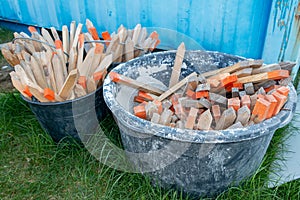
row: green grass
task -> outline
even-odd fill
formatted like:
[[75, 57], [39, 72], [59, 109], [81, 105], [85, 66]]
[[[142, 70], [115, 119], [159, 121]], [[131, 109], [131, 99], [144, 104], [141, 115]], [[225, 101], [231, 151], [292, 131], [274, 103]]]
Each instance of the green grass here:
[[[42, 130], [27, 104], [23, 102], [18, 93], [0, 94], [0, 199], [190, 199], [181, 194], [171, 190], [167, 191], [157, 187], [153, 187], [149, 179], [139, 174], [121, 172], [110, 168], [102, 164], [96, 159], [83, 147], [75, 142], [71, 143], [61, 142], [57, 144], [53, 142], [49, 135]], [[283, 141], [289, 136], [289, 129], [294, 128], [290, 126], [277, 130], [268, 149], [267, 153], [262, 164], [255, 174], [238, 187], [232, 187], [227, 191], [219, 195], [216, 199], [300, 199], [300, 194], [299, 189], [300, 185], [300, 181], [298, 180], [287, 183], [281, 186], [270, 189], [266, 185], [270, 171], [270, 166], [275, 159], [284, 159], [277, 156], [276, 152], [286, 150]], [[115, 143], [120, 145], [120, 141], [117, 135], [119, 130], [110, 115], [103, 124], [106, 128], [106, 132]], [[7, 31], [0, 28], [0, 42], [10, 41], [12, 36]]]

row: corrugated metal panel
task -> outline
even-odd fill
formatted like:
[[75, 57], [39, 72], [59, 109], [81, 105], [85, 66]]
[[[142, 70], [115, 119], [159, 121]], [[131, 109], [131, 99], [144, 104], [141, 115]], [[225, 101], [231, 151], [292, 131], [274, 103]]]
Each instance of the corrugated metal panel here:
[[299, 69], [300, 57], [300, 53], [299, 49], [300, 43], [300, 0], [277, 0], [273, 2], [267, 33], [263, 53], [263, 58], [266, 63], [272, 63], [285, 60], [293, 61], [297, 61], [297, 66], [293, 70], [294, 80]]
[[255, 58], [261, 58], [266, 32], [266, 28], [268, 23], [272, 0], [209, 0], [180, 0], [165, 1], [161, 0], [83, 0], [64, 1], [42, 0], [2, 0], [1, 4], [6, 6], [0, 6], [0, 19], [15, 21], [26, 24], [47, 27], [53, 26], [59, 28], [64, 24], [68, 24], [73, 20], [83, 23], [87, 17], [92, 20], [99, 31], [114, 31], [121, 24], [132, 29], [138, 22], [147, 27], [154, 27], [160, 32], [160, 36], [162, 41], [161, 48], [170, 48], [175, 49], [181, 41], [185, 41], [188, 48], [193, 49], [202, 47], [208, 50], [214, 50]]

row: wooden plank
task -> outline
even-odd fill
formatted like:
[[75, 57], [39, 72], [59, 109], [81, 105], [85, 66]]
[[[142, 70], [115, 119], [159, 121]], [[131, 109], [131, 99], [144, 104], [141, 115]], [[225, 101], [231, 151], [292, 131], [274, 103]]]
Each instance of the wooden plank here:
[[30, 65], [36, 81], [39, 86], [43, 88], [44, 88], [48, 87], [45, 77], [45, 73], [44, 75], [42, 68], [40, 66], [38, 61], [36, 59], [37, 55], [35, 52], [34, 56], [31, 56], [31, 61]]
[[62, 68], [60, 59], [59, 58], [56, 54], [54, 54], [52, 59], [53, 71], [55, 78], [57, 89], [59, 92], [63, 86], [65, 80], [64, 77], [64, 73]]
[[159, 96], [157, 100], [162, 101], [173, 93], [175, 92], [187, 83], [190, 77], [198, 75], [195, 73], [197, 72], [194, 72], [192, 73], [185, 78], [183, 79], [172, 87], [170, 88], [162, 94]]
[[145, 83], [134, 80], [123, 75], [119, 74], [115, 72], [110, 72], [109, 75], [112, 81], [118, 83], [130, 86], [131, 87], [138, 89], [143, 91], [152, 93], [158, 95], [162, 94], [164, 91], [155, 87], [154, 87], [150, 85], [145, 84]]
[[[65, 24], [62, 28], [62, 37], [63, 47], [63, 51], [67, 53], [68, 54], [69, 54], [70, 48], [70, 44], [69, 31], [67, 26]], [[68, 59], [67, 55], [63, 55], [65, 56], [64, 58], [66, 62]]]
[[75, 70], [72, 70], [69, 74], [60, 91], [59, 92], [59, 96], [64, 99], [67, 99], [71, 93], [77, 81], [78, 76], [78, 72], [77, 69], [73, 69]]
[[169, 84], [169, 88], [173, 87], [178, 82], [181, 71], [181, 68], [183, 60], [185, 53], [185, 47], [184, 43], [181, 43], [178, 48], [176, 54], [176, 56], [174, 65], [171, 76]]

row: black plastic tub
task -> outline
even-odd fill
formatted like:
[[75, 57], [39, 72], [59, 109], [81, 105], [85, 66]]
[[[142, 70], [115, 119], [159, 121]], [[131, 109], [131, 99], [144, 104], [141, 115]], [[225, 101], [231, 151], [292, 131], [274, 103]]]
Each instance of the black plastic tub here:
[[[238, 185], [241, 181], [254, 174], [260, 165], [275, 131], [277, 129], [284, 126], [289, 123], [295, 111], [297, 96], [295, 89], [291, 83], [289, 86], [290, 92], [288, 100], [283, 110], [277, 115], [261, 123], [242, 128], [236, 129], [216, 131], [200, 131], [174, 128], [152, 123], [149, 121], [138, 118], [132, 114], [132, 106], [133, 98], [137, 92], [136, 89], [119, 99], [119, 95], [124, 86], [117, 84], [106, 78], [103, 86], [104, 92], [104, 99], [109, 108], [112, 112], [120, 130], [122, 142], [128, 159], [131, 163], [136, 171], [150, 176], [154, 184], [162, 186], [164, 188], [173, 188], [196, 197], [203, 196], [214, 196], [222, 192], [231, 186]], [[111, 71], [119, 73], [134, 79], [145, 80], [149, 78], [158, 80], [167, 86], [169, 81], [176, 53], [176, 51], [166, 51], [147, 55], [130, 61], [120, 65]], [[231, 65], [245, 58], [217, 52], [197, 51], [186, 51], [184, 62], [187, 66], [182, 69], [182, 78], [194, 71], [200, 73]], [[162, 63], [165, 67], [158, 68]], [[157, 84], [154, 80], [152, 84]]]
[[44, 103], [32, 101], [22, 97], [29, 105], [33, 113], [34, 113], [42, 128], [52, 137], [55, 142], [59, 142], [61, 140], [65, 138], [74, 139], [80, 142], [84, 140], [83, 136], [92, 134], [96, 132], [100, 121], [102, 121], [108, 113], [109, 111], [104, 101], [103, 96], [103, 90], [100, 86], [96, 91], [85, 96], [72, 100], [61, 102], [54, 102]]

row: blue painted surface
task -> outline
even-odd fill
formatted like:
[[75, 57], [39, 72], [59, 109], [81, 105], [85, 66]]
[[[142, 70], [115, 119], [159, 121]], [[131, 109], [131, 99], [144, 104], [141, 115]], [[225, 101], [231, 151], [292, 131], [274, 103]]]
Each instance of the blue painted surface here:
[[76, 0], [72, 1], [34, 0], [2, 0], [0, 8], [0, 19], [14, 21], [21, 23], [43, 27], [49, 27], [53, 26], [60, 29], [63, 24], [68, 24], [73, 20], [84, 23], [86, 18], [91, 19], [99, 31], [114, 31], [122, 24], [127, 27], [132, 28], [139, 22], [146, 27], [154, 27], [160, 34], [162, 44], [158, 47], [166, 49], [175, 49], [181, 41], [185, 41], [188, 49], [199, 49], [201, 48], [235, 54], [247, 57], [260, 58], [262, 54], [272, 2], [272, 0], [209, 0], [211, 1], [203, 0], [199, 1], [193, 0], [174, 0], [170, 1], [156, 0], [112, 0], [108, 1], [104, 0]]
[[262, 57], [266, 63], [272, 63], [280, 61], [296, 61], [297, 63], [296, 68], [295, 66], [292, 73], [294, 80], [299, 70], [300, 58], [300, 53], [299, 49], [300, 43], [300, 0], [277, 0], [273, 2], [268, 26], [267, 31], [263, 53]]

